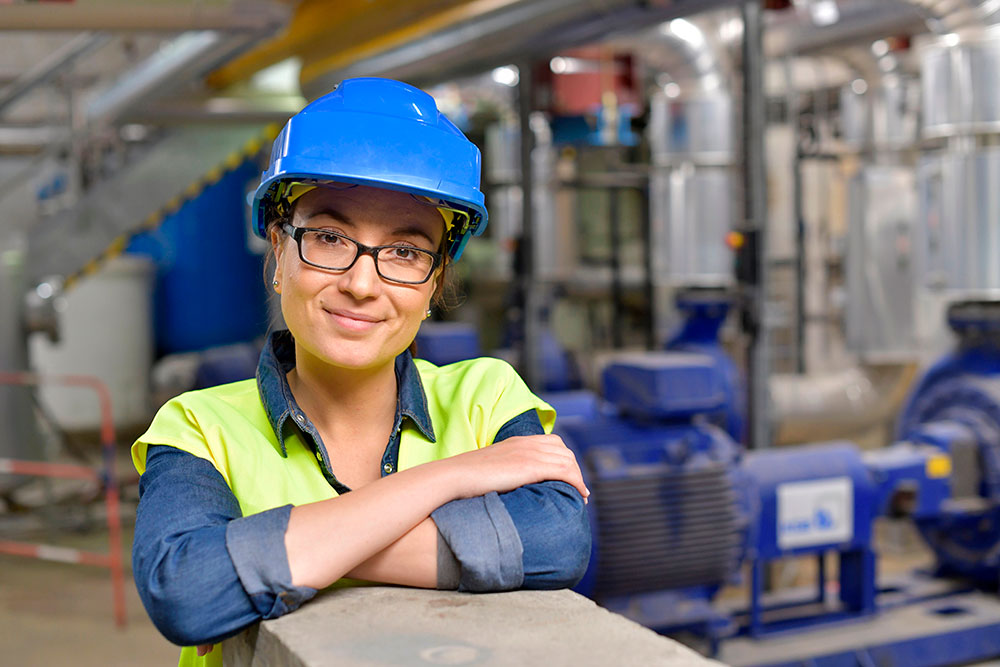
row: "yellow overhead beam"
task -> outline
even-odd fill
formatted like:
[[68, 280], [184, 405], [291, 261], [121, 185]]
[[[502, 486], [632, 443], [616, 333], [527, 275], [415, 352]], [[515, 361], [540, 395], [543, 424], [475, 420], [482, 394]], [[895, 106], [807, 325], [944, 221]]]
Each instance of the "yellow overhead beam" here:
[[210, 85], [221, 88], [246, 79], [258, 71], [291, 57], [300, 57], [303, 63], [302, 80], [307, 81], [331, 69], [383, 50], [406, 43], [458, 22], [512, 3], [517, 0], [301, 0], [284, 33], [213, 72], [207, 80]]

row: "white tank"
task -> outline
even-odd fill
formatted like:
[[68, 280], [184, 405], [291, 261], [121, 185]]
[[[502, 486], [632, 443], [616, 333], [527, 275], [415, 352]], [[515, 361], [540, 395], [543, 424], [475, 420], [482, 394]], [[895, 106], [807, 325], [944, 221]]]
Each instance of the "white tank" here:
[[[98, 377], [106, 383], [111, 394], [113, 419], [117, 428], [141, 426], [150, 419], [150, 372], [153, 354], [152, 310], [153, 266], [148, 259], [125, 255], [108, 262], [98, 273], [84, 279], [66, 295], [66, 309], [60, 313], [60, 342], [54, 344], [42, 334], [31, 335], [29, 350], [32, 368], [42, 374], [84, 374]], [[97, 430], [100, 425], [100, 411], [96, 395], [89, 389], [43, 385], [39, 392], [40, 400], [61, 427], [71, 431]]]

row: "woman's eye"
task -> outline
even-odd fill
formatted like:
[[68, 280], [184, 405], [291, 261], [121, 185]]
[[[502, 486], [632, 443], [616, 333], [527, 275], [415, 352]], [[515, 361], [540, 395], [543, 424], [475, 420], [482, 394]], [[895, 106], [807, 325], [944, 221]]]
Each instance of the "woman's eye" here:
[[402, 261], [412, 260], [418, 257], [419, 253], [415, 249], [405, 246], [393, 246], [390, 250], [391, 256], [390, 254], [391, 259]]
[[320, 242], [325, 245], [337, 245], [343, 243], [343, 239], [339, 236], [334, 234], [325, 234], [321, 233], [317, 235]]

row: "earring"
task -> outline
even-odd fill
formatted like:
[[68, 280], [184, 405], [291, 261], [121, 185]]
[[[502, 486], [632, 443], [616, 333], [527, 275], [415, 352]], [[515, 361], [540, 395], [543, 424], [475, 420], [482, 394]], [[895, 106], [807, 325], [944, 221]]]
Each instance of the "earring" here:
[[279, 281], [276, 279], [274, 279], [272, 283], [274, 289], [277, 291], [279, 285]]
[[425, 319], [429, 318], [431, 316], [432, 312], [433, 311], [429, 308], [428, 308], [425, 313], [424, 318]]

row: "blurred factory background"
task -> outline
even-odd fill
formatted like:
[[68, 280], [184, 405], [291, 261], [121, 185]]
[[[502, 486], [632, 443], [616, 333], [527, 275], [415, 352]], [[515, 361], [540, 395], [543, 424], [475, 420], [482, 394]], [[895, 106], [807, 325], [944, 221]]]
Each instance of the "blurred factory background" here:
[[[261, 339], [278, 318], [263, 276], [264, 245], [250, 234], [246, 202], [281, 123], [344, 77], [392, 76], [423, 87], [482, 150], [490, 225], [459, 263], [462, 299], [424, 325], [418, 340], [423, 355], [439, 364], [483, 353], [507, 358], [561, 412], [557, 429], [580, 456], [591, 488], [594, 554], [580, 591], [611, 609], [736, 665], [954, 665], [1000, 657], [1000, 31], [1000, 2], [991, 0], [112, 0], [0, 2], [0, 432], [0, 553], [88, 562], [71, 548], [24, 546], [37, 531], [57, 546], [64, 532], [98, 531], [122, 499], [126, 538], [137, 482], [121, 455], [164, 400], [185, 390], [252, 376]], [[56, 471], [30, 462], [93, 467], [98, 475], [69, 489], [26, 473]], [[4, 555], [1, 581], [12, 583], [22, 561]], [[110, 419], [100, 402], [90, 377], [109, 389]], [[120, 458], [117, 478], [105, 467]]]

